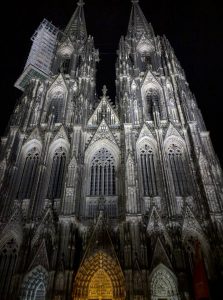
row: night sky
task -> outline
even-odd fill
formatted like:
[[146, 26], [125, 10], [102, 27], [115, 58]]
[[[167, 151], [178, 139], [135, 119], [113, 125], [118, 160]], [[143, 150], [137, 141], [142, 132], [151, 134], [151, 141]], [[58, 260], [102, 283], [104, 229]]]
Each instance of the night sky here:
[[[152, 23], [155, 33], [159, 35], [165, 34], [173, 47], [178, 58], [185, 71], [190, 87], [196, 98], [203, 115], [207, 128], [210, 132], [215, 150], [223, 166], [223, 152], [221, 147], [223, 134], [222, 126], [223, 116], [223, 26], [223, 10], [212, 0], [196, 0], [192, 1], [172, 0], [141, 0], [140, 5], [148, 21]], [[23, 70], [31, 45], [30, 38], [44, 17], [62, 30], [66, 26], [76, 6], [75, 1], [43, 0], [35, 1], [21, 0], [13, 2], [8, 1], [5, 8], [1, 10], [0, 24], [1, 28], [1, 82], [0, 134], [3, 135], [9, 118], [17, 99], [21, 96], [21, 92], [14, 88], [14, 83]], [[88, 33], [95, 37], [95, 45], [100, 51], [100, 61], [97, 74], [98, 80], [98, 88], [99, 93], [104, 83], [108, 87], [110, 96], [114, 100], [115, 92], [115, 68], [116, 52], [121, 35], [125, 35], [127, 29], [131, 8], [131, 0], [86, 0], [85, 13]]]

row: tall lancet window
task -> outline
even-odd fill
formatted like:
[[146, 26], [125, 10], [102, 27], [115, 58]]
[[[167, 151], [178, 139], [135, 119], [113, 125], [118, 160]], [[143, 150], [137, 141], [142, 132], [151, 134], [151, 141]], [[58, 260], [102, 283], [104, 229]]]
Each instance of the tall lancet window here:
[[145, 72], [150, 66], [151, 68], [152, 63], [152, 59], [148, 52], [144, 51], [146, 52], [141, 53], [142, 68], [142, 72], [143, 71]]
[[93, 196], [98, 196], [96, 195], [104, 196], [108, 196], [115, 195], [116, 193], [116, 173], [114, 157], [112, 155], [107, 149], [103, 148], [101, 148], [94, 156], [91, 162], [90, 179], [90, 195]]
[[34, 147], [27, 153], [23, 167], [21, 179], [19, 184], [18, 193], [17, 195], [19, 199], [30, 199], [32, 190], [33, 190], [33, 186], [36, 178], [39, 161], [39, 154], [38, 150]]
[[62, 122], [64, 107], [64, 95], [63, 91], [56, 91], [52, 96], [50, 100], [51, 101], [50, 106], [49, 115], [52, 114], [54, 118], [54, 123], [60, 123]]
[[156, 175], [155, 159], [154, 155], [154, 151], [152, 147], [150, 147], [147, 143], [140, 148], [140, 161], [142, 176], [143, 186], [144, 196], [157, 196], [158, 194], [157, 182]]
[[56, 150], [54, 155], [53, 158], [51, 172], [47, 197], [50, 199], [57, 199], [61, 198], [62, 194], [62, 190], [63, 186], [65, 169], [66, 165], [66, 154], [63, 148], [61, 146], [60, 148]]
[[9, 291], [11, 280], [15, 269], [17, 258], [18, 251], [18, 247], [16, 243], [13, 239], [10, 239], [4, 246], [0, 251], [0, 279], [1, 277], [0, 284], [0, 295], [3, 297], [0, 299], [7, 299], [3, 296], [6, 296], [8, 291]]
[[147, 112], [150, 120], [152, 117], [154, 109], [157, 109], [160, 113], [160, 97], [159, 93], [156, 89], [150, 88], [147, 92], [146, 96]]
[[188, 180], [189, 180], [190, 175], [189, 175], [185, 157], [184, 150], [183, 148], [175, 144], [170, 144], [167, 150], [169, 164], [171, 172], [174, 185], [175, 191], [176, 196], [184, 196], [189, 194], [190, 189]]

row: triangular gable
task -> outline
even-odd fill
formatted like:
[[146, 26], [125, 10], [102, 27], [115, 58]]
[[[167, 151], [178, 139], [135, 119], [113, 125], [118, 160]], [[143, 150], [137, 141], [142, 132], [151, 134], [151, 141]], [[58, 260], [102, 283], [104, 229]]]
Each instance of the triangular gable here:
[[60, 73], [55, 79], [52, 83], [47, 93], [48, 96], [50, 94], [52, 90], [57, 89], [63, 89], [67, 94], [68, 90], [67, 85], [65, 80], [62, 74]]
[[19, 246], [21, 245], [23, 237], [22, 218], [22, 214], [21, 207], [16, 203], [12, 209], [13, 212], [11, 216], [8, 221], [2, 229], [0, 234], [0, 238], [1, 244], [5, 244], [5, 243], [10, 237], [15, 239]]
[[103, 96], [97, 107], [94, 112], [90, 118], [88, 122], [88, 126], [93, 126], [98, 124], [98, 115], [103, 112], [108, 116], [109, 114], [109, 119], [111, 119], [110, 125], [114, 125], [119, 126], [120, 124], [119, 118], [118, 117], [111, 104], [109, 103], [108, 98], [107, 96]]
[[75, 168], [77, 165], [77, 161], [75, 155], [74, 155], [70, 162], [68, 167], [71, 168]]
[[125, 282], [123, 273], [117, 257], [116, 253], [105, 222], [104, 223], [103, 212], [101, 211], [98, 218], [96, 225], [88, 243], [84, 256], [82, 260], [78, 271], [75, 277], [75, 285], [74, 295], [82, 287], [83, 283], [83, 277], [89, 280], [95, 272], [102, 270], [106, 273], [110, 275], [110, 277], [116, 284], [117, 290], [119, 290], [119, 295], [120, 299], [125, 299]]
[[139, 142], [142, 138], [147, 137], [148, 137], [152, 139], [156, 142], [154, 136], [150, 130], [145, 123], [142, 127], [142, 128], [139, 135], [138, 140]]
[[56, 134], [53, 140], [53, 142], [59, 139], [63, 139], [67, 141], [69, 144], [69, 140], [65, 129], [63, 125], [62, 125], [59, 130]]
[[148, 233], [156, 231], [165, 231], [165, 227], [159, 215], [155, 206], [153, 206], [151, 211], [147, 227], [147, 231]]
[[89, 257], [101, 250], [105, 252], [118, 262], [118, 259], [111, 238], [104, 220], [103, 212], [101, 211], [100, 211], [95, 227], [91, 236], [84, 256], [82, 262]]
[[106, 120], [102, 120], [102, 121], [93, 137], [92, 138], [90, 142], [89, 146], [98, 141], [99, 140], [103, 139], [107, 139], [111, 141], [113, 143], [117, 145], [116, 139], [115, 138], [105, 121]]
[[51, 208], [48, 208], [45, 212], [45, 213], [36, 230], [35, 233], [34, 237], [32, 238], [31, 247], [33, 247], [38, 241], [40, 236], [44, 229], [46, 223], [49, 228], [50, 225], [51, 229], [51, 232], [55, 232], [54, 219], [53, 212]]
[[180, 138], [182, 141], [182, 137], [178, 130], [172, 125], [172, 124], [171, 122], [168, 128], [166, 133], [165, 140], [172, 136], [174, 136]]
[[202, 235], [204, 234], [202, 229], [200, 225], [192, 211], [188, 205], [185, 210], [185, 213], [183, 223], [182, 230], [184, 235], [184, 232], [192, 231], [196, 231], [198, 233]]
[[26, 141], [26, 143], [34, 139], [38, 140], [38, 141], [42, 142], [42, 141], [38, 127], [34, 128], [33, 130]]
[[126, 163], [129, 164], [133, 164], [134, 166], [134, 160], [133, 155], [130, 151], [127, 157]]
[[169, 257], [159, 237], [158, 236], [156, 243], [153, 254], [151, 265], [151, 269], [155, 268], [158, 264], [162, 263], [168, 267], [168, 268], [172, 269], [173, 267]]
[[151, 86], [154, 87], [158, 87], [158, 88], [162, 94], [162, 86], [159, 80], [151, 71], [152, 70], [148, 70], [142, 82], [142, 88], [144, 91], [149, 90], [147, 89]]
[[134, 260], [133, 263], [133, 270], [135, 270], [139, 272], [140, 273], [141, 273], [141, 269], [138, 257], [137, 256], [137, 252]]
[[169, 244], [170, 245], [172, 245], [171, 239], [170, 238], [165, 227], [159, 214], [155, 206], [153, 206], [150, 214], [147, 227], [147, 231], [149, 235], [154, 234], [152, 233], [157, 233], [159, 232], [163, 234], [166, 240]]
[[46, 247], [45, 240], [43, 239], [35, 254], [33, 259], [30, 264], [28, 269], [30, 270], [34, 268], [39, 265], [40, 265], [47, 269], [48, 271], [49, 267], [49, 261]]

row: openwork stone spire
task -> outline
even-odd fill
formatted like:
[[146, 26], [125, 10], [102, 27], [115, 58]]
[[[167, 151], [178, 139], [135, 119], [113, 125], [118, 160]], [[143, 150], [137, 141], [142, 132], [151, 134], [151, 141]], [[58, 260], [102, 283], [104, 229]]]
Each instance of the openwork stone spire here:
[[85, 19], [83, 6], [85, 4], [83, 0], [79, 0], [77, 4], [77, 7], [65, 30], [64, 33], [69, 36], [72, 41], [77, 40], [86, 40], [87, 36], [87, 33]]
[[139, 3], [139, 0], [132, 0], [131, 2], [133, 3], [132, 8], [129, 24], [128, 29], [128, 35], [132, 36], [133, 35], [137, 37], [141, 37], [142, 33], [147, 34], [152, 37], [154, 35], [153, 30], [151, 24], [148, 23], [138, 3]]

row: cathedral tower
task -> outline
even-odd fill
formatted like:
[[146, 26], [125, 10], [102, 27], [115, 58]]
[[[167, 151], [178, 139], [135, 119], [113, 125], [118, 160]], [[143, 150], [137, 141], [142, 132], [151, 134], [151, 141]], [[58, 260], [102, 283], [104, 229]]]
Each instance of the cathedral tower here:
[[76, 10], [63, 31], [44, 19], [32, 38], [33, 42], [25, 68], [15, 85], [23, 92], [10, 120], [7, 133], [1, 140], [0, 165], [0, 299], [43, 300], [85, 300], [89, 299], [112, 300], [196, 300], [219, 299], [215, 290], [220, 290], [223, 268], [223, 178], [221, 169], [195, 98], [191, 92], [184, 73], [167, 38], [155, 35], [152, 25], [147, 22], [137, 0], [132, 1], [132, 9], [126, 36], [120, 38], [116, 68], [116, 106], [109, 96], [105, 85], [99, 98], [96, 92], [96, 66], [99, 61], [99, 52], [94, 46], [94, 38], [87, 33], [83, 5], [83, 0], [79, 0]]

